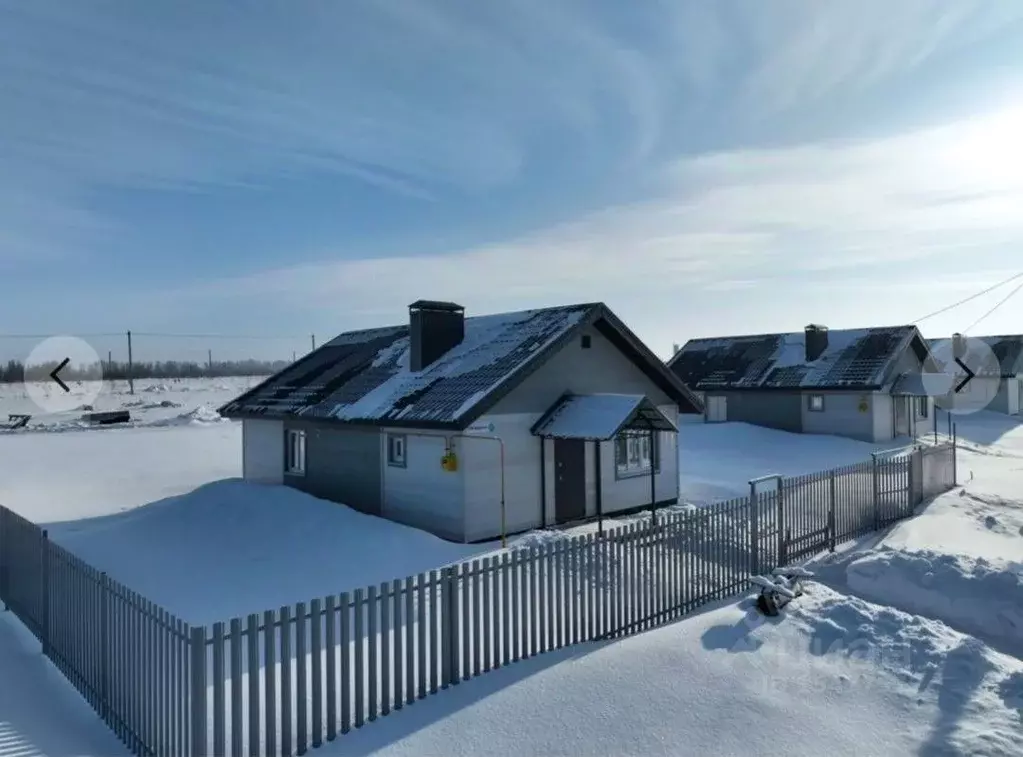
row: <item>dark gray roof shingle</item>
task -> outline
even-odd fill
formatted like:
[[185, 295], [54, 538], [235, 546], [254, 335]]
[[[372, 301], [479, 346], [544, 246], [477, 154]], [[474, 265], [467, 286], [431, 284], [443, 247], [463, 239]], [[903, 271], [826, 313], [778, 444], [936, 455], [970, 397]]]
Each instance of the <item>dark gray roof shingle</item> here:
[[689, 341], [670, 361], [669, 366], [684, 383], [696, 390], [715, 388], [749, 389], [760, 388], [783, 389], [821, 388], [847, 389], [879, 387], [887, 380], [895, 361], [919, 332], [913, 325], [879, 328], [828, 330], [828, 348], [814, 361], [806, 361], [804, 332], [697, 339]]
[[466, 318], [464, 340], [419, 373], [409, 372], [409, 329], [407, 325], [343, 333], [279, 374], [221, 408], [221, 414], [274, 417], [292, 417], [370, 423], [452, 423], [553, 342], [572, 330], [597, 305], [578, 305]]

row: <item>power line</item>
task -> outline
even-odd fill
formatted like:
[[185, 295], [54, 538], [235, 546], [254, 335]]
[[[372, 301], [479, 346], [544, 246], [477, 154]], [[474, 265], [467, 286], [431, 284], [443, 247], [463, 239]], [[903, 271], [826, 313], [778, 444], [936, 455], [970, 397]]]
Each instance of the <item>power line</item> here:
[[308, 339], [309, 335], [298, 336], [296, 335], [256, 335], [252, 334], [244, 335], [218, 334], [189, 334], [158, 332], [146, 332], [132, 331], [132, 335], [145, 337], [164, 338], [207, 339], [267, 340], [301, 340]]
[[[53, 334], [6, 334], [0, 333], [0, 339], [47, 339], [59, 335]], [[120, 337], [124, 337], [124, 332], [114, 332], [110, 333], [87, 333], [68, 335], [83, 338], [97, 338]]]
[[964, 299], [935, 311], [913, 321], [916, 324], [933, 317], [942, 314], [993, 291], [1017, 279], [1023, 278], [1023, 271], [1012, 276], [1007, 279], [989, 287]]
[[1023, 288], [1023, 282], [1021, 282], [1005, 297], [1001, 300], [993, 307], [979, 318], [962, 331], [964, 333], [968, 332], [996, 311]]

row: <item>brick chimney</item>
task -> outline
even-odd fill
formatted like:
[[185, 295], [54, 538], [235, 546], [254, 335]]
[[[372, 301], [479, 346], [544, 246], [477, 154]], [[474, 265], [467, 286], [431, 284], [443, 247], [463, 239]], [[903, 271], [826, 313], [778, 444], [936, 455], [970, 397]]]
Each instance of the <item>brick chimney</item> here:
[[464, 307], [455, 303], [429, 300], [419, 300], [409, 305], [410, 321], [410, 370], [414, 372], [422, 371], [464, 340]]
[[812, 362], [818, 359], [828, 347], [828, 327], [817, 324], [810, 324], [805, 327], [805, 358], [806, 362]]

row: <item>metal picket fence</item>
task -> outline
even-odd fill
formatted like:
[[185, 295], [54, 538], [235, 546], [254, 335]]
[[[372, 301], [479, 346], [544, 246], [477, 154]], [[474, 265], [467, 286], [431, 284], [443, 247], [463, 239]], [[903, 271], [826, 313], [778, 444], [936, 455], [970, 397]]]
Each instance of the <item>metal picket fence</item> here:
[[702, 606], [747, 591], [751, 574], [809, 557], [912, 514], [917, 503], [955, 485], [955, 443], [891, 455], [877, 454], [871, 462], [798, 477], [767, 476], [750, 482], [750, 495], [698, 508], [678, 506], [597, 534], [553, 533], [550, 539], [416, 575], [194, 629], [49, 541], [41, 528], [0, 507], [0, 599], [39, 637], [45, 652], [136, 755], [285, 757], [302, 753], [435, 693], [515, 662], [583, 642], [619, 638], [680, 618]]

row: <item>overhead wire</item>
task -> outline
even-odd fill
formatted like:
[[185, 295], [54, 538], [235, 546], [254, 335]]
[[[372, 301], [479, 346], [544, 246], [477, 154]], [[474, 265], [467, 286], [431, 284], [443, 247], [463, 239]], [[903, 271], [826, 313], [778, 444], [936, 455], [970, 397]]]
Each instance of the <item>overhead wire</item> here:
[[[1012, 282], [1023, 277], [1023, 272], [1020, 272], [1008, 278], [984, 289], [968, 297], [919, 318], [915, 319], [912, 323], [916, 324], [933, 317], [942, 314], [978, 298]], [[1008, 296], [1010, 297], [1018, 290], [1015, 290]], [[1001, 302], [995, 309], [1000, 306]]]
[[1021, 282], [1005, 297], [988, 311], [962, 331], [964, 334], [968, 332], [995, 312], [1020, 291], [1023, 290], [1023, 282]]

